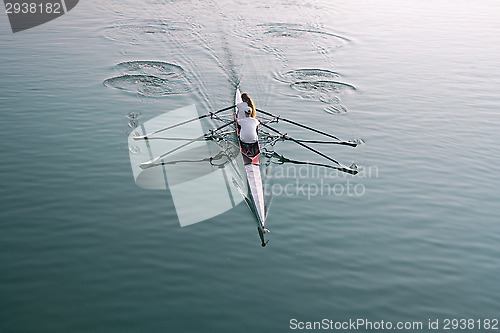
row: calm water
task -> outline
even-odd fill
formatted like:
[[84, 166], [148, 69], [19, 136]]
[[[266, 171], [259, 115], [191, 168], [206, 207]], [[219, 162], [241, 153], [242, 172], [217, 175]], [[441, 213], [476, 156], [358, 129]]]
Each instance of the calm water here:
[[[423, 321], [450, 318], [500, 318], [499, 176], [500, 106], [500, 24], [500, 4], [496, 1], [363, 1], [359, 2], [217, 1], [86, 1], [81, 3], [67, 15], [39, 27], [12, 35], [5, 14], [0, 15], [0, 103], [1, 117], [0, 332], [287, 332], [292, 317], [302, 321], [365, 319], [375, 321]], [[127, 139], [134, 116], [143, 122], [172, 109], [195, 103], [200, 111], [230, 106], [237, 81], [252, 95], [259, 107], [320, 128], [347, 139], [362, 138], [367, 144], [357, 148], [326, 146], [322, 150], [349, 165], [354, 161], [367, 171], [355, 177], [296, 176], [268, 177], [269, 185], [321, 185], [322, 180], [344, 192], [335, 194], [302, 193], [274, 195], [268, 219], [271, 243], [264, 249], [260, 247], [252, 216], [243, 204], [210, 221], [180, 228], [169, 191], [142, 190], [135, 185], [130, 167]], [[292, 159], [311, 159], [315, 157], [289, 143], [278, 143], [276, 150]], [[311, 134], [279, 123], [281, 130], [305, 139]]]

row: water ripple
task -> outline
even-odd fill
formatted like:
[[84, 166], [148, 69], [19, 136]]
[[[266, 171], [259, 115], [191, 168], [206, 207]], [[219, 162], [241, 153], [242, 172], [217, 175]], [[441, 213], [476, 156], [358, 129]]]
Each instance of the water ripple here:
[[106, 79], [103, 83], [105, 86], [126, 91], [130, 93], [138, 94], [142, 96], [156, 98], [171, 95], [188, 93], [190, 89], [188, 82], [184, 74], [184, 70], [180, 66], [166, 62], [154, 61], [130, 61], [117, 64], [114, 68], [124, 74]]
[[141, 118], [142, 116], [142, 114], [138, 112], [133, 112], [129, 113], [126, 117], [127, 119], [132, 120], [137, 120]]
[[339, 46], [351, 40], [346, 37], [317, 29], [311, 28], [307, 28], [299, 24], [276, 23], [274, 24], [261, 24], [257, 26], [264, 28], [264, 34], [268, 34], [277, 37], [284, 37], [301, 38], [305, 35], [310, 34], [314, 35], [318, 35], [322, 37], [333, 37], [338, 40], [337, 45]]
[[324, 107], [324, 111], [330, 114], [334, 114], [335, 115], [340, 114], [342, 115], [347, 113], [348, 111], [346, 107], [340, 104], [336, 105], [331, 105], [325, 108]]
[[329, 80], [338, 78], [341, 76], [337, 73], [329, 70], [319, 69], [299, 69], [295, 70], [291, 70], [283, 73], [276, 73], [275, 78], [279, 81], [287, 83], [291, 83], [299, 81], [304, 81], [309, 80], [307, 81]]
[[292, 50], [304, 52], [319, 54], [325, 56], [332, 50], [345, 45], [350, 42], [350, 39], [343, 36], [326, 31], [318, 27], [305, 24], [279, 23], [266, 23], [253, 26], [248, 25], [235, 29], [233, 34], [248, 40], [251, 47], [265, 52], [271, 54], [280, 60], [286, 63], [288, 58], [287, 53]]
[[338, 73], [330, 70], [310, 68], [308, 69], [301, 69], [291, 70], [281, 73], [275, 73], [274, 76], [276, 80], [287, 84], [299, 94], [295, 95], [300, 98], [317, 100], [330, 105], [323, 110], [330, 114], [346, 114], [348, 111], [346, 107], [340, 104], [340, 99], [338, 95], [351, 91], [357, 90], [354, 86], [344, 82], [336, 81], [342, 76]]
[[343, 114], [347, 113], [347, 109], [339, 104], [340, 100], [337, 95], [347, 92], [356, 90], [356, 88], [349, 84], [341, 82], [328, 80], [324, 80], [320, 81], [300, 81], [289, 84], [291, 88], [297, 91], [299, 96], [305, 99], [311, 99], [320, 101], [329, 104], [334, 104], [327, 108], [325, 111], [332, 114]]
[[152, 19], [146, 20], [135, 20], [125, 20], [105, 29], [104, 37], [111, 40], [119, 42], [138, 44], [138, 43], [145, 44], [152, 42], [156, 42], [160, 39], [171, 38], [178, 39], [181, 35], [184, 42], [188, 42], [187, 38], [195, 38], [190, 32], [193, 27], [187, 23], [171, 20], [156, 20]]
[[177, 75], [184, 75], [184, 71], [181, 66], [165, 62], [157, 61], [126, 61], [128, 62], [123, 62], [116, 65], [114, 68], [124, 73], [129, 73], [149, 75], [153, 75], [157, 76], [164, 75], [172, 76]]
[[315, 92], [319, 94], [323, 94], [340, 93], [348, 91], [353, 91], [357, 89], [350, 84], [334, 81], [325, 80], [327, 81], [305, 81], [295, 82], [289, 85], [290, 87], [300, 92]]
[[185, 93], [189, 91], [189, 87], [184, 82], [176, 80], [170, 80], [149, 75], [132, 75], [126, 74], [124, 75], [111, 78], [104, 81], [104, 85], [109, 87], [126, 91], [131, 93], [135, 93], [147, 97], [164, 97], [169, 95]]

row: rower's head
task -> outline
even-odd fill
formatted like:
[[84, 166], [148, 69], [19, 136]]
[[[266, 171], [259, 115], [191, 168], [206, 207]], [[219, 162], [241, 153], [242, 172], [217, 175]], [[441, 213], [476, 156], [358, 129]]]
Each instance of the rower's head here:
[[251, 108], [251, 112], [250, 116], [253, 118], [255, 118], [256, 114], [256, 110], [254, 104], [252, 100], [247, 93], [243, 93], [241, 96], [242, 101], [246, 103]]
[[245, 115], [246, 117], [250, 117], [252, 112], [252, 110], [249, 106], [245, 111]]

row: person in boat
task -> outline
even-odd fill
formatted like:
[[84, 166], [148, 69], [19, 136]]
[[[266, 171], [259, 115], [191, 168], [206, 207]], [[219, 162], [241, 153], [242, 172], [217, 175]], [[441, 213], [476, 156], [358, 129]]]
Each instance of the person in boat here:
[[258, 136], [257, 129], [260, 123], [261, 122], [251, 115], [255, 112], [248, 105], [244, 111], [244, 118], [238, 118], [238, 125], [240, 129], [240, 139], [242, 143], [248, 144], [252, 144], [258, 142]]
[[256, 110], [254, 104], [252, 100], [247, 93], [243, 93], [241, 96], [242, 102], [236, 105], [237, 109], [237, 118], [239, 119], [243, 119], [246, 117], [245, 112], [249, 107], [251, 111], [250, 117], [255, 119], [256, 115]]

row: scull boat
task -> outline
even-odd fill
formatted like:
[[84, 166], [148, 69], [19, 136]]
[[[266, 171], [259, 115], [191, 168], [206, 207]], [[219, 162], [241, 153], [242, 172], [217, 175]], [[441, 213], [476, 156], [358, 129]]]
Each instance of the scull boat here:
[[[253, 144], [247, 144], [240, 141], [237, 120], [237, 104], [241, 103], [241, 91], [237, 88], [234, 100], [236, 104], [202, 115], [198, 114], [194, 105], [171, 111], [156, 117], [140, 125], [129, 137], [130, 160], [136, 183], [141, 187], [151, 189], [169, 188], [181, 226], [193, 224], [216, 216], [234, 207], [244, 200], [254, 215], [262, 247], [268, 243], [265, 239], [267, 210], [265, 206], [263, 184], [261, 169], [261, 157], [268, 159], [277, 158], [280, 163], [307, 164], [334, 169], [354, 175], [358, 173], [357, 165], [346, 166], [308, 144], [331, 144], [355, 147], [364, 141], [358, 140], [344, 141], [333, 135], [257, 108], [261, 122], [258, 141]], [[270, 149], [279, 141], [292, 141], [327, 160], [329, 164], [290, 160]], [[313, 139], [298, 139], [283, 133], [268, 124], [281, 121], [329, 137], [329, 141]], [[208, 132], [201, 125], [201, 119], [209, 119], [211, 128]], [[193, 210], [193, 201], [204, 205], [197, 208]], [[192, 163], [207, 163], [202, 167], [195, 167]], [[225, 162], [217, 164], [213, 162], [222, 158]], [[170, 132], [168, 137], [160, 135], [166, 131]], [[185, 143], [175, 144], [180, 141]], [[186, 163], [191, 163], [189, 168]]]
[[[265, 227], [266, 212], [265, 211], [264, 197], [263, 184], [261, 174], [259, 158], [261, 153], [260, 148], [259, 141], [252, 144], [243, 143], [239, 138], [239, 130], [237, 120], [237, 116], [238, 110], [235, 106], [234, 119], [241, 154], [243, 161], [248, 188], [248, 192], [245, 196], [245, 200], [252, 211], [253, 211], [257, 221], [257, 228], [263, 247], [267, 244], [264, 238], [264, 234], [268, 231]], [[242, 102], [240, 89], [238, 88], [235, 95], [235, 104], [237, 105]]]

